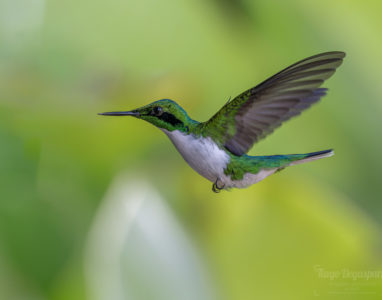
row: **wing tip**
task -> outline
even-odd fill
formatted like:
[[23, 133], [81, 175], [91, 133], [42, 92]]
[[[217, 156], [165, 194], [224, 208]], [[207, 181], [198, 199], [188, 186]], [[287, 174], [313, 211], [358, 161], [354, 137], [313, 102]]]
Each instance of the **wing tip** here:
[[331, 58], [335, 58], [342, 59], [346, 57], [346, 52], [342, 51], [326, 51], [328, 52], [323, 52], [312, 56], [307, 58], [308, 59], [309, 59], [322, 56], [334, 56]]

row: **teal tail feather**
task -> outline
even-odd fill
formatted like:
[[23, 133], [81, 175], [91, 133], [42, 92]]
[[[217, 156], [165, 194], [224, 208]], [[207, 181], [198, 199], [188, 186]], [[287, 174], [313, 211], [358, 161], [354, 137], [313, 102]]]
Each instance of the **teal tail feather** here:
[[327, 157], [333, 156], [334, 154], [333, 148], [328, 150], [324, 150], [310, 153], [302, 154], [296, 154], [288, 155], [288, 156], [292, 161], [287, 165], [290, 166], [308, 162]]
[[[270, 170], [274, 172], [280, 171], [289, 166], [295, 165], [316, 160], [334, 155], [334, 151], [330, 149], [326, 150], [309, 153], [301, 154], [278, 155], [264, 156], [252, 156], [244, 155], [239, 157], [232, 155], [232, 160], [227, 166], [225, 170], [225, 174], [230, 175], [232, 180], [241, 180], [246, 173], [257, 174], [263, 170]], [[265, 176], [269, 176], [271, 173]]]

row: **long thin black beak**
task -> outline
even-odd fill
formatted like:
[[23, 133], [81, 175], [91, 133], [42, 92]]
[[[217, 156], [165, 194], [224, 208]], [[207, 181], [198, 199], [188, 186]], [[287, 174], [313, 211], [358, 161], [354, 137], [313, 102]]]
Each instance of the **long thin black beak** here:
[[140, 113], [136, 111], [122, 111], [118, 112], [110, 112], [98, 113], [98, 115], [113, 116], [140, 116]]

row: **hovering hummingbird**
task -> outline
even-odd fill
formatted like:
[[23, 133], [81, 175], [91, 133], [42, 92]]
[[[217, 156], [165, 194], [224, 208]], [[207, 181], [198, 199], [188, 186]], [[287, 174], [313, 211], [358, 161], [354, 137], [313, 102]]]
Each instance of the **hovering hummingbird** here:
[[337, 67], [341, 66], [345, 52], [336, 51], [319, 54], [300, 61], [288, 67], [256, 86], [247, 90], [232, 100], [227, 102], [219, 111], [206, 122], [199, 122], [190, 118], [184, 109], [175, 102], [168, 99], [163, 99], [131, 111], [107, 112], [99, 114], [109, 116], [131, 116], [147, 121], [162, 130], [170, 139], [188, 164], [198, 173], [213, 183], [212, 190], [218, 192], [223, 189], [236, 188], [245, 188], [262, 180], [268, 176], [287, 167], [334, 155], [333, 149], [301, 154], [261, 156], [250, 156], [246, 154], [256, 142], [270, 134], [285, 121], [299, 114], [326, 95], [327, 88], [320, 88], [324, 81], [333, 75]]

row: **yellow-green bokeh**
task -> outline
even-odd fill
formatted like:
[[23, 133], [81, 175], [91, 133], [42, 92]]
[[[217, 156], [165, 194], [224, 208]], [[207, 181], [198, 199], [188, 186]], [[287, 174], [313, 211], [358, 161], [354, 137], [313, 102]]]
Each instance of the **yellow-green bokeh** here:
[[[199, 249], [221, 299], [312, 299], [319, 296], [324, 299], [374, 299], [381, 297], [382, 279], [330, 280], [319, 275], [318, 267], [328, 271], [349, 270], [382, 270], [381, 249], [382, 186], [380, 182], [382, 142], [380, 132], [382, 108], [382, 74], [381, 1], [314, 1], [184, 0], [177, 1], [131, 0], [89, 1], [0, 0], [0, 299], [86, 299], [86, 287], [83, 271], [85, 245], [93, 219], [111, 182], [119, 173], [140, 174], [158, 191]], [[248, 189], [214, 194], [208, 181], [198, 175], [184, 162], [162, 132], [146, 123], [131, 118], [105, 118], [97, 116], [97, 112], [131, 109], [161, 98], [170, 98], [179, 102], [195, 120], [205, 121], [229, 99], [295, 61], [317, 53], [339, 49], [348, 53], [344, 63], [326, 84], [330, 92], [318, 105], [283, 126], [251, 150], [252, 155], [301, 153], [334, 148], [336, 155], [332, 158], [290, 168]]]

